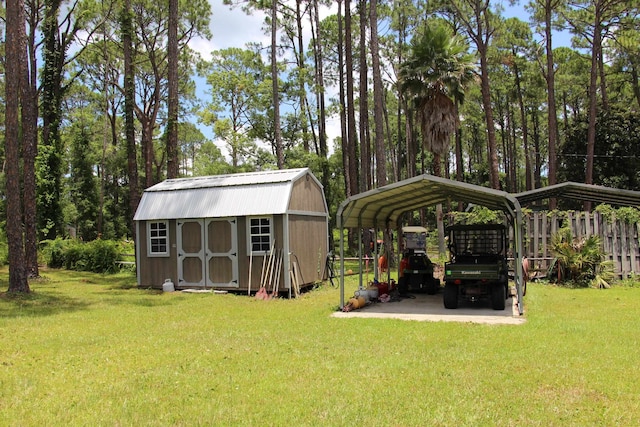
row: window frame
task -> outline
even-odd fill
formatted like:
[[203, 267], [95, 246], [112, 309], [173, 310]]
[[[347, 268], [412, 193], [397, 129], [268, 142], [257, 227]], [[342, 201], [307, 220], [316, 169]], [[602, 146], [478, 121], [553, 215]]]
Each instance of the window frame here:
[[[252, 252], [255, 255], [265, 255], [269, 253], [273, 242], [274, 227], [273, 216], [255, 216], [251, 217], [247, 217], [246, 225], [247, 245], [248, 254]], [[251, 222], [258, 219], [261, 223], [257, 225], [261, 230], [265, 225], [261, 220], [268, 220], [268, 225], [269, 229], [268, 233], [262, 232], [255, 234], [252, 231], [253, 226]], [[261, 242], [262, 248], [263, 249], [254, 251], [253, 248], [253, 236], [258, 236], [263, 237], [268, 236], [268, 242]]]
[[[152, 221], [147, 221], [147, 257], [170, 257], [170, 247], [169, 224], [169, 220], [156, 220]], [[164, 239], [165, 241], [165, 252], [153, 251], [154, 246], [160, 245], [160, 242], [154, 245], [153, 239], [159, 240]], [[164, 224], [165, 236], [152, 235], [154, 231], [158, 231], [159, 227], [153, 230], [153, 225], [159, 225]]]

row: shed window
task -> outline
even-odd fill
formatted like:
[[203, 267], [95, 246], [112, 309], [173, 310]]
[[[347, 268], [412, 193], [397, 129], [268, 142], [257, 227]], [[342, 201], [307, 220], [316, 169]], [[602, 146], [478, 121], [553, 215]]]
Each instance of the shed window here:
[[168, 222], [166, 221], [148, 222], [148, 252], [149, 256], [169, 256], [169, 245]]
[[271, 250], [272, 232], [272, 218], [268, 217], [249, 218], [249, 230], [248, 234], [250, 241], [249, 243], [251, 252], [267, 252]]

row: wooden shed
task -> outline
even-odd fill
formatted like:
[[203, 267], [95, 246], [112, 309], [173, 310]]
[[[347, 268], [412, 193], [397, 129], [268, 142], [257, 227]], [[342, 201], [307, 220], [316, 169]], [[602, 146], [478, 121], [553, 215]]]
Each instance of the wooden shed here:
[[319, 279], [328, 249], [328, 210], [322, 186], [308, 168], [165, 180], [145, 190], [134, 217], [136, 228], [136, 258], [138, 286], [162, 289], [166, 279], [171, 279], [176, 289], [207, 289], [254, 292], [260, 287], [263, 268], [272, 253], [281, 257], [281, 265], [278, 284], [279, 293], [291, 296], [293, 292], [291, 272], [295, 272], [301, 286], [308, 285]]

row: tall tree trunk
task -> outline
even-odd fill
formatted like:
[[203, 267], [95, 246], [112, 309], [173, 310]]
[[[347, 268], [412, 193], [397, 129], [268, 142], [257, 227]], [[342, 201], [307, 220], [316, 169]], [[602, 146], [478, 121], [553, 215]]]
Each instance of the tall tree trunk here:
[[383, 87], [381, 74], [379, 48], [377, 19], [377, 0], [371, 0], [369, 13], [370, 21], [370, 47], [372, 62], [374, 105], [375, 139], [376, 169], [376, 187], [381, 187], [387, 184], [386, 169], [386, 156], [384, 132], [384, 117], [383, 115], [384, 101]]
[[416, 176], [416, 139], [413, 132], [414, 127], [413, 114], [413, 110], [409, 108], [407, 101], [403, 99], [406, 114], [405, 115], [405, 126], [406, 142], [405, 146], [406, 154], [406, 159], [407, 179]]
[[354, 87], [353, 70], [352, 28], [351, 11], [351, 5], [350, 0], [345, 0], [345, 40], [346, 78], [347, 104], [347, 132], [349, 152], [348, 174], [350, 175], [350, 194], [358, 194], [359, 181], [358, 158], [358, 145], [356, 133], [354, 98], [353, 85]]
[[503, 98], [501, 91], [497, 90], [495, 98], [496, 100], [495, 104], [497, 112], [496, 113], [498, 118], [499, 126], [500, 141], [502, 146], [502, 167], [505, 172], [506, 177], [505, 181], [507, 184], [509, 180], [508, 171], [508, 157], [506, 137], [508, 133], [507, 125], [505, 115], [506, 114], [503, 110], [503, 108], [508, 102], [506, 99], [506, 94]]
[[[397, 94], [398, 100], [396, 114], [397, 142], [396, 147], [397, 153], [397, 163], [396, 167], [398, 175], [397, 181], [402, 180], [402, 170], [405, 169], [405, 177], [410, 177], [409, 173], [408, 154], [407, 149], [408, 145], [406, 140], [407, 136], [407, 130], [406, 125], [404, 138], [402, 137], [403, 121], [403, 111], [407, 111], [407, 103], [401, 90]], [[405, 13], [404, 9], [400, 8], [400, 12], [398, 18], [398, 31], [397, 54], [397, 64], [401, 64], [405, 61], [403, 54], [406, 47], [408, 20], [407, 14]], [[405, 155], [401, 155], [404, 151]]]
[[631, 77], [631, 83], [634, 95], [639, 107], [640, 107], [640, 93], [639, 76], [638, 67], [636, 61], [632, 59], [630, 69]]
[[337, 45], [338, 55], [339, 83], [339, 100], [340, 112], [339, 110], [343, 169], [344, 171], [343, 176], [345, 187], [345, 196], [349, 197], [357, 193], [352, 191], [352, 177], [350, 165], [354, 160], [351, 154], [350, 140], [347, 134], [347, 118], [345, 100], [345, 86], [344, 49], [344, 39], [342, 6], [343, 4], [341, 0], [338, 0], [338, 47]]
[[153, 167], [154, 157], [154, 146], [153, 135], [155, 124], [149, 117], [138, 114], [138, 120], [141, 125], [141, 144], [143, 153], [143, 157], [145, 176], [145, 188], [151, 187], [154, 183]]
[[512, 107], [511, 103], [507, 103], [507, 107], [509, 126], [510, 131], [509, 136], [509, 155], [510, 175], [511, 179], [510, 188], [510, 192], [518, 192], [519, 187], [517, 170], [518, 168], [518, 152], [516, 144], [517, 137], [516, 136], [515, 112]]
[[44, 55], [44, 65], [42, 77], [42, 147], [40, 151], [43, 164], [47, 173], [43, 175], [38, 185], [40, 194], [38, 207], [39, 227], [45, 239], [54, 239], [63, 233], [61, 198], [62, 156], [63, 151], [60, 130], [62, 94], [62, 77], [65, 52], [60, 42], [58, 20], [60, 0], [45, 0], [45, 17], [43, 25]]
[[[314, 53], [316, 69], [315, 73], [316, 81], [318, 105], [319, 114], [318, 124], [319, 146], [321, 158], [325, 161], [328, 153], [326, 135], [326, 119], [325, 102], [324, 85], [323, 62], [323, 54], [321, 44], [316, 36], [313, 41], [314, 43]], [[319, 11], [317, 2], [314, 2], [313, 9], [312, 20], [316, 33], [318, 33], [320, 28]], [[329, 187], [325, 186], [325, 191]]]
[[[134, 120], [135, 98], [135, 82], [134, 78], [133, 45], [132, 39], [133, 35], [133, 29], [131, 11], [131, 0], [124, 0], [121, 15], [121, 29], [123, 40], [124, 74], [124, 101], [125, 123], [125, 132], [127, 151], [127, 169], [129, 185], [129, 213], [128, 218], [132, 218], [137, 209], [140, 198], [139, 193], [137, 158], [137, 151], [135, 139], [135, 124]], [[132, 221], [130, 219], [128, 223], [131, 236], [135, 240], [136, 236], [136, 231]]]
[[[462, 148], [462, 127], [457, 127], [455, 135], [455, 147], [456, 169], [456, 180], [462, 182], [464, 179], [463, 151]], [[456, 116], [460, 117], [459, 116], [459, 106], [457, 101], [455, 105]]]
[[[593, 171], [596, 131], [597, 109], [597, 87], [599, 52], [601, 48], [601, 11], [599, 7], [595, 7], [594, 23], [593, 44], [592, 49], [591, 68], [589, 90], [589, 104], [588, 123], [587, 142], [586, 161], [585, 184], [593, 184]], [[583, 205], [585, 211], [591, 211], [591, 201], [585, 201]]]
[[[314, 50], [315, 65], [316, 67], [315, 73], [317, 93], [316, 94], [318, 101], [318, 129], [319, 149], [322, 165], [321, 181], [324, 188], [326, 198], [330, 201], [332, 196], [330, 187], [330, 183], [326, 129], [325, 95], [324, 93], [323, 56], [322, 47], [317, 35], [313, 34], [319, 34], [320, 24], [318, 2], [313, 2], [312, 14], [310, 12], [310, 17]], [[335, 220], [333, 217], [330, 221], [330, 229], [335, 226]], [[330, 233], [329, 240], [330, 247], [333, 247], [333, 237]]]
[[493, 189], [500, 189], [499, 172], [498, 164], [499, 165], [497, 149], [493, 111], [491, 100], [491, 96], [488, 67], [487, 52], [487, 44], [480, 43], [479, 47], [481, 74], [481, 88], [482, 102], [484, 110], [487, 129], [490, 178], [490, 184]]
[[[555, 93], [555, 76], [554, 61], [552, 43], [552, 31], [551, 16], [553, 7], [552, 0], [546, 0], [545, 5], [545, 35], [546, 57], [547, 58], [545, 75], [547, 84], [548, 122], [548, 153], [549, 157], [548, 172], [549, 185], [555, 185], [557, 182], [557, 155], [556, 151], [557, 143], [557, 117]], [[550, 198], [549, 203], [549, 209], [555, 209], [557, 202], [555, 198]]]
[[359, 83], [359, 112], [360, 125], [359, 132], [362, 179], [360, 181], [360, 192], [366, 191], [372, 188], [371, 157], [369, 131], [368, 83], [367, 47], [366, 49], [368, 15], [367, 10], [367, 0], [359, 0], [359, 15], [360, 31], [359, 54], [359, 65], [360, 70]]
[[300, 113], [302, 124], [302, 136], [303, 148], [305, 152], [308, 152], [310, 148], [309, 143], [309, 131], [306, 119], [309, 113], [307, 106], [307, 102], [304, 76], [306, 75], [305, 71], [305, 52], [303, 36], [301, 4], [303, 0], [296, 0], [296, 13], [297, 35], [298, 49], [297, 62], [299, 73], [298, 81], [299, 85], [299, 91]]
[[[526, 115], [526, 111], [519, 68], [517, 62], [515, 59], [513, 64], [516, 87], [516, 91], [520, 115], [525, 164], [525, 190], [528, 191], [533, 189], [531, 175], [531, 162], [529, 150], [528, 132], [528, 120]], [[515, 48], [512, 51], [515, 58], [516, 52]]]
[[37, 77], [37, 66], [35, 37], [38, 20], [37, 15], [33, 9], [28, 19], [30, 31], [26, 36], [26, 49], [21, 58], [23, 62], [21, 66], [23, 70], [21, 74], [23, 81], [21, 82], [22, 128], [23, 186], [23, 215], [25, 239], [25, 258], [27, 277], [39, 277], [37, 223], [37, 212], [35, 162], [37, 155], [38, 131], [38, 100]]
[[542, 188], [541, 176], [542, 162], [541, 156], [540, 141], [540, 130], [538, 113], [537, 109], [532, 109], [533, 136], [534, 148], [535, 155], [534, 180], [534, 188]]
[[178, 155], [178, 107], [179, 109], [178, 91], [178, 0], [169, 0], [169, 9], [167, 49], [168, 73], [168, 110], [167, 133], [167, 178], [178, 178], [178, 173], [179, 162]]
[[26, 71], [23, 67], [26, 54], [26, 38], [23, 0], [7, 0], [6, 4], [5, 87], [5, 146], [6, 180], [5, 192], [7, 216], [6, 229], [9, 253], [9, 292], [19, 292], [26, 293], [30, 292], [25, 265], [25, 252], [23, 243], [22, 210], [21, 191], [15, 191], [21, 187], [20, 176], [20, 103], [21, 89]]
[[284, 154], [280, 124], [280, 103], [278, 81], [277, 47], [277, 22], [278, 24], [277, 14], [278, 0], [273, 0], [271, 10], [271, 68], [272, 82], [274, 117], [274, 141], [276, 158], [278, 169], [284, 169]]

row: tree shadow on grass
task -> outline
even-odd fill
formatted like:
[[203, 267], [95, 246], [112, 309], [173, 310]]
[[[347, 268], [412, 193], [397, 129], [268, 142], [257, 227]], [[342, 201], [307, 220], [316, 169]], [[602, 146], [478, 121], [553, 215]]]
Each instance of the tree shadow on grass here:
[[66, 312], [72, 312], [86, 309], [90, 304], [84, 301], [66, 296], [54, 295], [50, 293], [44, 293], [33, 291], [27, 294], [7, 292], [0, 293], [0, 318], [37, 317], [48, 316]]

